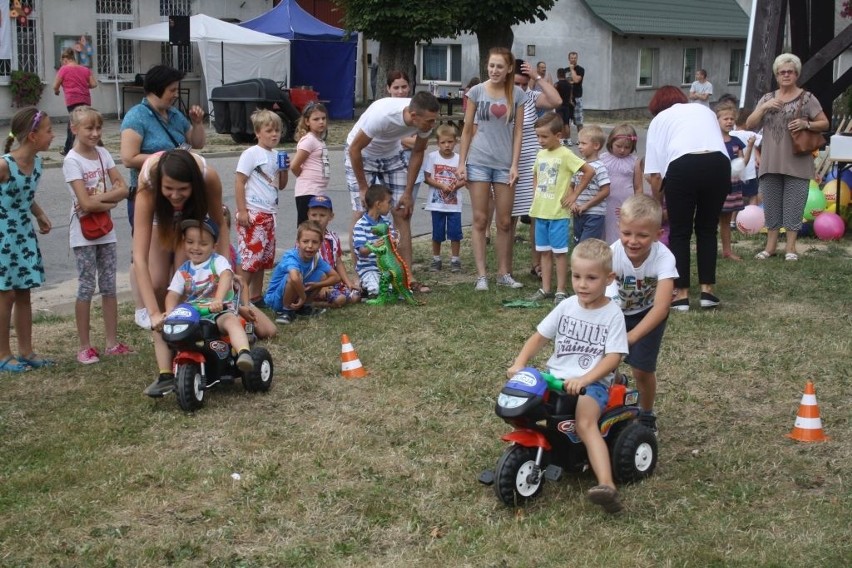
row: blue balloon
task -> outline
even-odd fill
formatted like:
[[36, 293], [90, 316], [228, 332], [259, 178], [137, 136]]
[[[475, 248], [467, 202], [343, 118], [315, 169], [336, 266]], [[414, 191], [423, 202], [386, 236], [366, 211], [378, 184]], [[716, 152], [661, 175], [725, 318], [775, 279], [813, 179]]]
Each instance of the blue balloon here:
[[824, 183], [834, 180], [836, 176], [834, 168], [831, 168], [828, 173], [824, 176], [823, 180], [823, 184]]

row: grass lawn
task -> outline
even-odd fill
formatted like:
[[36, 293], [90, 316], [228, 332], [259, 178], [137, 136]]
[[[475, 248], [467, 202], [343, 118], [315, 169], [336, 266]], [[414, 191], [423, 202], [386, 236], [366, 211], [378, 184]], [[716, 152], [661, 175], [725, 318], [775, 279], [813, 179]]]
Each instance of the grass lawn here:
[[[506, 369], [547, 309], [503, 309], [500, 300], [522, 298], [535, 291], [525, 244], [516, 248], [516, 272], [527, 288], [474, 293], [471, 257], [463, 255], [463, 275], [419, 273], [434, 287], [421, 306], [353, 307], [293, 323], [268, 343], [275, 365], [274, 386], [268, 394], [246, 394], [239, 384], [208, 392], [205, 407], [192, 415], [179, 410], [173, 396], [154, 401], [140, 394], [156, 372], [149, 336], [132, 324], [131, 306], [122, 306], [120, 335], [141, 353], [84, 367], [75, 362], [76, 336], [73, 318], [40, 319], [35, 325], [36, 349], [61, 361], [55, 367], [23, 375], [0, 374], [0, 566], [466, 566], [477, 567], [578, 566], [852, 566], [850, 538], [852, 438], [849, 359], [852, 354], [852, 263], [849, 237], [841, 245], [802, 240], [800, 261], [719, 261], [717, 290], [724, 306], [715, 312], [693, 311], [671, 315], [660, 359], [658, 405], [661, 456], [655, 476], [640, 484], [621, 487], [626, 513], [610, 518], [584, 498], [594, 479], [590, 473], [547, 484], [541, 497], [523, 509], [507, 509], [476, 479], [481, 470], [493, 467], [505, 445], [498, 438], [510, 428], [492, 412]], [[829, 442], [809, 445], [788, 440], [806, 380], [813, 380]], [[340, 378], [340, 334], [350, 338], [370, 376], [349, 382]], [[736, 249], [748, 259], [762, 247], [758, 239], [741, 239]], [[428, 267], [428, 243], [419, 242], [415, 251], [416, 263]]]

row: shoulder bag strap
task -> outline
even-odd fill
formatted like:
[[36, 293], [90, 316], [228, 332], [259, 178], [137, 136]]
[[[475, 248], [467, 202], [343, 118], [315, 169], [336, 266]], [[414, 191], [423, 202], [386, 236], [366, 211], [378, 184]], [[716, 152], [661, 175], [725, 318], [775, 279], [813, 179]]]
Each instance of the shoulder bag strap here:
[[149, 106], [145, 106], [158, 123], [165, 132], [173, 144], [176, 149], [181, 146], [176, 140], [172, 134], [164, 123]]

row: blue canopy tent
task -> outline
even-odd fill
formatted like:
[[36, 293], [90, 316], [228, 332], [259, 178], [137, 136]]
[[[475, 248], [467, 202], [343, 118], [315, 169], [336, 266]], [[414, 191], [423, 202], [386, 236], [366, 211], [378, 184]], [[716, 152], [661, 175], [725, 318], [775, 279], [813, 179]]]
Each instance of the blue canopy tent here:
[[246, 28], [291, 40], [291, 86], [309, 85], [318, 92], [320, 99], [330, 101], [327, 105], [330, 119], [352, 119], [354, 114], [357, 33], [347, 39], [343, 30], [327, 24], [307, 13], [293, 0], [284, 0], [279, 5], [258, 17], [239, 24]]

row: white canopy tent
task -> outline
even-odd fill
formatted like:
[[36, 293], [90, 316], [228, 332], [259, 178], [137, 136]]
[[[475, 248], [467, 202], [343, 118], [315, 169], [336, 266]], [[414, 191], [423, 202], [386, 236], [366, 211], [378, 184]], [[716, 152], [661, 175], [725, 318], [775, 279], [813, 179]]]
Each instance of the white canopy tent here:
[[[197, 44], [201, 61], [206, 93], [203, 107], [209, 100], [213, 88], [225, 83], [254, 78], [267, 78], [289, 85], [290, 69], [290, 40], [247, 29], [203, 14], [190, 16], [190, 41]], [[114, 37], [129, 40], [169, 42], [169, 24], [168, 21], [117, 32]]]

